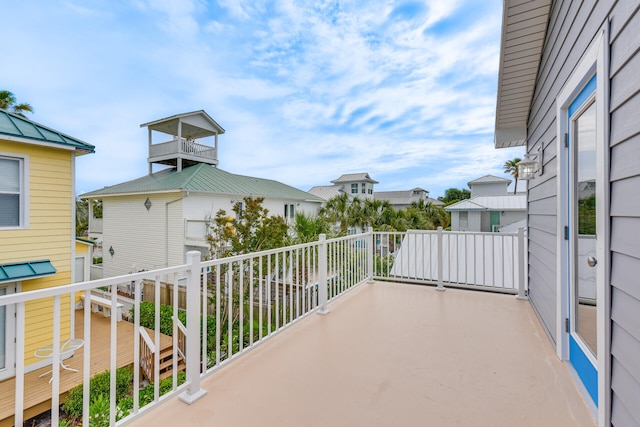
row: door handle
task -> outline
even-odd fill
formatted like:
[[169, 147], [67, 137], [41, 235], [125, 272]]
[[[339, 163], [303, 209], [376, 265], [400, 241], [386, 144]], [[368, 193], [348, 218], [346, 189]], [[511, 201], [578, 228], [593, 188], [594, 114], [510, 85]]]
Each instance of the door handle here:
[[590, 267], [595, 267], [597, 264], [597, 260], [596, 258], [592, 256], [588, 256], [587, 261], [587, 262]]

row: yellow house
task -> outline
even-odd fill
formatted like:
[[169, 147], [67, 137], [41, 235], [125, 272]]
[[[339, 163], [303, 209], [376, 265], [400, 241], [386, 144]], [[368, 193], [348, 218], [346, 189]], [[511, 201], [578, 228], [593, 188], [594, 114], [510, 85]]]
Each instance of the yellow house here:
[[[14, 114], [0, 110], [0, 295], [68, 284], [77, 281], [74, 267], [76, 262], [74, 169], [76, 156], [94, 152], [94, 146]], [[24, 352], [25, 370], [30, 371], [43, 366], [47, 361], [34, 358], [35, 349], [52, 342], [52, 300], [40, 300], [25, 305], [25, 347]], [[14, 375], [15, 353], [14, 342], [16, 331], [14, 307], [0, 307], [0, 381]], [[63, 303], [61, 314], [64, 326], [61, 332], [62, 339], [69, 338], [70, 332], [71, 307], [68, 300]]]

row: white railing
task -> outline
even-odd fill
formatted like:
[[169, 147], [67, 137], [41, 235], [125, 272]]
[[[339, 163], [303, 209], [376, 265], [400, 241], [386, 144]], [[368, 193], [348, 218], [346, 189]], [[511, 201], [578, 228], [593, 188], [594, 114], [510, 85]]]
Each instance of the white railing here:
[[207, 238], [208, 226], [210, 221], [204, 220], [197, 220], [185, 219], [185, 240], [188, 240], [201, 242], [205, 242]]
[[[206, 361], [207, 373], [211, 372], [257, 344], [314, 311], [327, 312], [326, 303], [371, 277], [367, 268], [367, 248], [371, 247], [371, 234], [325, 240], [322, 236], [318, 242], [304, 244], [250, 254], [203, 262], [206, 272], [202, 279], [208, 291], [202, 294], [202, 360]], [[207, 333], [207, 324], [219, 325], [214, 334]], [[207, 313], [216, 313], [208, 318]]]
[[[84, 346], [75, 351], [83, 355], [82, 378], [83, 390], [82, 425], [89, 425], [89, 384], [92, 352], [99, 346], [108, 349], [110, 375], [109, 424], [125, 423], [180, 390], [180, 400], [191, 403], [206, 393], [200, 386], [199, 380], [312, 313], [328, 314], [327, 303], [357, 286], [374, 278], [433, 283], [443, 290], [445, 285], [468, 286], [513, 291], [517, 288], [524, 297], [524, 233], [509, 235], [439, 232], [386, 233], [372, 232], [327, 240], [324, 235], [316, 242], [202, 262], [198, 251], [188, 252], [185, 265], [10, 295], [0, 297], [0, 306], [16, 307], [15, 425], [23, 425], [25, 374], [44, 365], [25, 365], [25, 349], [52, 343], [54, 350], [50, 360], [52, 366], [60, 367], [61, 356], [60, 345], [73, 333], [67, 319], [74, 318], [75, 303], [81, 293], [99, 289], [114, 290], [107, 297], [114, 308], [118, 301], [115, 289], [125, 284], [133, 291], [133, 336], [127, 337], [118, 327], [116, 316], [111, 316], [108, 334], [92, 347], [90, 333], [84, 333]], [[123, 412], [116, 399], [116, 363], [121, 345], [133, 347], [132, 407]], [[160, 355], [162, 348], [161, 326], [173, 339], [172, 353], [171, 392], [160, 396]], [[58, 426], [61, 375], [70, 375], [63, 370], [53, 368], [51, 385], [52, 425]], [[174, 283], [171, 319], [161, 319], [160, 289], [162, 283]], [[142, 370], [153, 384], [153, 400], [143, 408], [139, 405]], [[25, 332], [25, 322], [37, 316], [42, 325], [51, 325], [50, 333], [43, 328], [36, 337]], [[154, 302], [153, 306], [141, 305], [143, 282], [153, 287]], [[93, 321], [90, 304], [85, 304], [83, 314], [83, 331], [91, 331]], [[181, 385], [178, 374], [179, 362], [183, 358], [186, 364], [186, 382]], [[180, 312], [178, 305], [179, 288], [186, 292], [186, 311]], [[35, 342], [49, 333], [48, 343]], [[39, 307], [40, 313], [31, 312], [33, 307]], [[168, 321], [171, 331], [165, 330]]]
[[526, 266], [524, 262], [525, 244], [524, 229], [520, 229], [517, 233], [447, 232], [440, 229], [436, 231], [382, 232], [374, 233], [375, 248], [374, 277], [378, 279], [391, 279], [395, 281], [422, 282], [442, 286], [464, 287], [518, 294], [523, 298], [526, 293]]
[[[118, 326], [127, 322], [117, 322], [117, 316], [110, 316], [108, 331], [98, 338], [101, 342], [91, 345], [91, 334], [81, 332], [84, 345], [75, 350], [75, 354], [82, 354], [83, 364], [80, 368], [83, 386], [82, 425], [89, 425], [91, 353], [106, 349], [110, 374], [109, 411], [107, 416], [109, 424], [125, 423], [169, 396], [183, 390], [180, 398], [190, 404], [206, 392], [200, 388], [200, 376], [210, 373], [314, 311], [327, 312], [326, 303], [371, 277], [367, 264], [371, 258], [365, 251], [371, 247], [371, 233], [311, 243], [221, 259], [201, 262], [199, 252], [188, 252], [186, 265], [8, 295], [0, 297], [0, 306], [14, 307], [16, 312], [16, 352], [14, 417], [16, 425], [22, 425], [24, 411], [25, 375], [38, 375], [45, 364], [34, 363], [24, 350], [51, 345], [53, 349], [49, 364], [55, 367], [61, 367], [61, 345], [72, 336], [76, 305], [82, 293], [112, 291], [106, 296], [115, 308], [119, 302], [116, 288], [126, 286], [133, 291], [133, 334], [128, 336]], [[174, 282], [171, 317], [173, 364], [170, 392], [161, 397], [159, 385], [162, 347], [160, 305], [161, 283]], [[122, 358], [120, 352], [123, 347], [132, 348], [132, 407], [125, 411], [116, 400], [116, 369]], [[51, 425], [59, 425], [60, 410], [61, 377], [70, 373], [60, 368], [52, 370], [51, 393]], [[143, 409], [140, 404], [141, 376], [142, 372], [153, 384], [153, 400]], [[141, 306], [143, 281], [148, 285], [153, 282], [155, 302], [152, 308]], [[177, 316], [179, 287], [186, 291], [186, 325]], [[82, 315], [83, 331], [91, 331], [94, 321], [90, 304], [85, 304]], [[41, 327], [38, 334], [27, 333], [25, 325], [37, 317], [39, 324], [51, 326]], [[181, 386], [178, 375], [178, 362], [181, 358], [186, 361], [186, 382]], [[146, 320], [143, 326], [141, 318], [144, 313]], [[151, 310], [153, 320], [149, 322], [148, 317]], [[31, 310], [38, 306], [38, 313]], [[40, 386], [48, 387], [46, 381]]]
[[182, 138], [181, 140], [173, 139], [175, 140], [151, 145], [149, 151], [149, 157], [153, 158], [154, 157], [177, 154], [186, 154], [215, 161], [216, 157], [215, 148]]

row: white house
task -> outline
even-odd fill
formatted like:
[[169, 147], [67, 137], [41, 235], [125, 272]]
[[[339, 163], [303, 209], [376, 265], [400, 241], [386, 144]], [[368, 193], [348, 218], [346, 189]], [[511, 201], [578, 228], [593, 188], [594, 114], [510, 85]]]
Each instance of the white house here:
[[[221, 209], [234, 216], [232, 208], [245, 197], [264, 197], [263, 206], [273, 215], [282, 216], [287, 221], [293, 218], [296, 212], [316, 213], [323, 200], [311, 194], [274, 180], [238, 175], [217, 168], [217, 137], [225, 131], [202, 110], [171, 117], [142, 125], [149, 128], [149, 174], [140, 178], [83, 194], [81, 198], [102, 201], [102, 218], [97, 220], [90, 214], [89, 235], [103, 242], [103, 276], [107, 277], [185, 263], [186, 251], [197, 250], [208, 256], [206, 229], [207, 219], [213, 217]], [[169, 136], [173, 139], [157, 144], [151, 143], [156, 131]], [[207, 137], [215, 139], [214, 146], [201, 144], [199, 140]], [[171, 166], [164, 170], [153, 172], [153, 163]]]
[[367, 172], [361, 173], [343, 174], [338, 178], [331, 181], [332, 186], [316, 186], [311, 188], [308, 192], [325, 200], [325, 201], [344, 193], [348, 194], [350, 198], [369, 199], [373, 199], [374, 189], [374, 185], [378, 183], [370, 177]]
[[445, 210], [451, 212], [451, 231], [467, 231], [490, 232], [496, 231], [500, 228], [526, 219], [526, 193], [509, 194], [507, 190], [511, 180], [490, 175], [473, 180], [468, 183], [471, 190], [471, 198], [459, 202], [446, 207]]
[[441, 206], [444, 204], [440, 201], [429, 197], [429, 191], [418, 187], [409, 190], [389, 191], [382, 191], [374, 192], [374, 198], [377, 200], [386, 200], [396, 209], [404, 209], [410, 206], [414, 202], [418, 202], [421, 200], [428, 204], [431, 204], [437, 206]]

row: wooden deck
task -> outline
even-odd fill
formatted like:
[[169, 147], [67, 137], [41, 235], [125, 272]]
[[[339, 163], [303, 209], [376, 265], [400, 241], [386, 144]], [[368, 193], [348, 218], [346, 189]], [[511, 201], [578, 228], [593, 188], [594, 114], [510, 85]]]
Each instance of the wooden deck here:
[[[48, 374], [40, 378], [39, 376], [51, 368], [47, 367], [25, 374], [24, 409], [24, 420], [28, 419], [50, 409], [52, 392], [49, 380], [52, 375]], [[106, 318], [99, 314], [92, 314], [91, 323], [91, 376], [109, 369], [110, 339], [110, 318]], [[133, 349], [134, 325], [126, 321], [122, 321], [117, 323], [117, 367], [133, 365]], [[60, 403], [64, 402], [64, 398], [72, 388], [82, 383], [83, 373], [83, 347], [70, 358], [65, 360], [65, 365], [80, 371], [76, 373], [66, 370], [60, 370]], [[15, 400], [15, 378], [11, 378], [0, 383], [0, 427], [13, 426], [13, 419]], [[75, 321], [75, 337], [84, 339], [83, 310], [77, 310]], [[172, 341], [170, 336], [161, 335], [161, 350], [171, 347]]]

